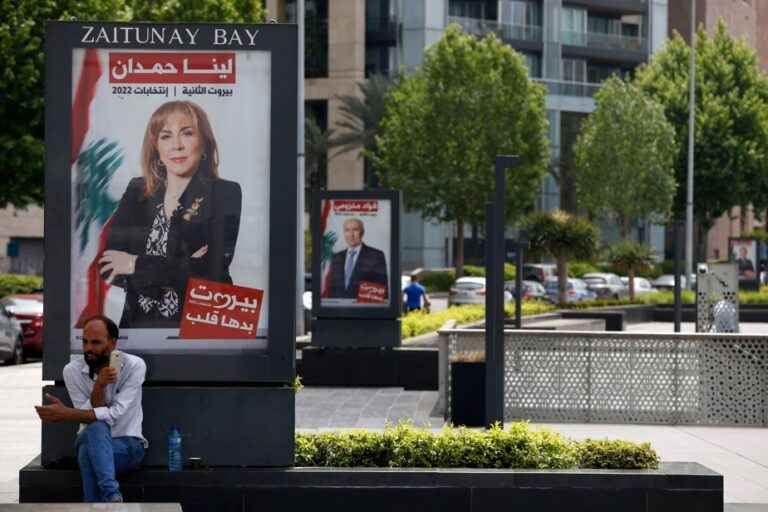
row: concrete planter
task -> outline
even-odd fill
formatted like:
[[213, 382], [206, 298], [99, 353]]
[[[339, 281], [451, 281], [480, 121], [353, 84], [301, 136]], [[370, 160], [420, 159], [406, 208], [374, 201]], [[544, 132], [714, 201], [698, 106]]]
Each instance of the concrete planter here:
[[[670, 512], [674, 511], [721, 512], [723, 508], [723, 477], [696, 463], [662, 463], [659, 470], [626, 471], [604, 470], [536, 470], [369, 468], [222, 468], [171, 473], [162, 468], [146, 468], [121, 480], [122, 490], [127, 501], [152, 502], [181, 502], [184, 512], [217, 511], [311, 510], [318, 512], [388, 512], [394, 510], [457, 512], [476, 512], [501, 509], [531, 512], [567, 511], [614, 512]], [[73, 502], [82, 499], [80, 479], [77, 470], [44, 470], [36, 459], [20, 472], [20, 499], [21, 503], [40, 502]]]

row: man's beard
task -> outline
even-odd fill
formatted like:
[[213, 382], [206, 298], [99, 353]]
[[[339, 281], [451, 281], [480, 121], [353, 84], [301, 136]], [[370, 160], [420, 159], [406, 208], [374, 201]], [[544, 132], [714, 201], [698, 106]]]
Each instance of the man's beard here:
[[93, 358], [84, 357], [84, 359], [89, 368], [89, 377], [93, 380], [94, 375], [98, 373], [100, 369], [108, 365], [109, 363], [109, 354], [101, 354]]

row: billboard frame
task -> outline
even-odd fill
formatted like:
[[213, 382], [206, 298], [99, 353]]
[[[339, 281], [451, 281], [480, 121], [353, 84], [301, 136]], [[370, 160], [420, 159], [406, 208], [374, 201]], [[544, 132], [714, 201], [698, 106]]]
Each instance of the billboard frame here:
[[[70, 296], [72, 199], [70, 192], [71, 174], [62, 170], [71, 168], [72, 122], [72, 55], [75, 48], [146, 50], [262, 51], [278, 56], [271, 59], [270, 151], [269, 258], [268, 300], [270, 305], [267, 344], [265, 350], [208, 350], [189, 353], [141, 353], [148, 366], [147, 383], [207, 383], [236, 382], [291, 383], [295, 375], [295, 307], [278, 307], [296, 302], [297, 208], [298, 196], [297, 169], [298, 27], [294, 24], [160, 23], [132, 23], [76, 21], [52, 22], [46, 24], [45, 57], [46, 86], [45, 139], [46, 150], [45, 173], [45, 307], [43, 379], [61, 381], [63, 367], [70, 361], [71, 314]], [[149, 28], [172, 31], [188, 28], [196, 32], [195, 44], [173, 40], [140, 44], [129, 40], [128, 33]], [[242, 37], [246, 28], [257, 35], [252, 38]], [[111, 38], [109, 34], [123, 34], [125, 39]], [[93, 37], [103, 31], [106, 37]]]

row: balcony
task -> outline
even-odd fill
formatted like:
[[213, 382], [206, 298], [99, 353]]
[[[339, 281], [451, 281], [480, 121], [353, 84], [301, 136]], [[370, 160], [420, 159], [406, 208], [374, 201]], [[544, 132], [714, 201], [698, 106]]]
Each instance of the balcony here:
[[507, 41], [514, 40], [541, 42], [542, 38], [542, 27], [533, 25], [517, 25], [503, 24], [493, 20], [488, 20], [473, 18], [452, 16], [448, 18], [449, 23], [456, 23], [460, 25], [465, 32], [482, 37], [489, 33], [494, 33], [501, 39]]
[[635, 37], [625, 36], [618, 34], [612, 34], [592, 32], [584, 32], [568, 31], [562, 30], [561, 35], [562, 43], [568, 45], [606, 49], [631, 51], [636, 52], [647, 52], [647, 39], [643, 37]]
[[533, 78], [533, 80], [546, 86], [550, 95], [572, 96], [581, 97], [593, 97], [596, 92], [600, 89], [601, 84], [590, 83], [586, 82], [577, 82], [558, 80]]

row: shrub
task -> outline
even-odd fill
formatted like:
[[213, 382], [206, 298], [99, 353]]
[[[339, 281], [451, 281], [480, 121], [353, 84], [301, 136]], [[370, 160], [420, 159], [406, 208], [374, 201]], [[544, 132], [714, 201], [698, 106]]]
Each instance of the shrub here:
[[382, 432], [357, 431], [314, 433], [296, 433], [295, 465], [300, 466], [351, 467], [488, 468], [566, 469], [577, 467], [621, 469], [652, 469], [658, 467], [659, 458], [648, 443], [640, 445], [624, 441], [593, 441], [575, 442], [549, 429], [532, 429], [525, 421], [510, 424], [506, 430], [497, 424], [487, 431], [448, 427], [437, 433], [402, 423], [395, 427], [389, 426]]
[[0, 277], [0, 298], [10, 294], [25, 293], [31, 293], [42, 288], [43, 284], [43, 277], [27, 275], [3, 274]]
[[[486, 273], [486, 270], [484, 266], [466, 265], [464, 267], [464, 272], [466, 276], [479, 277], [485, 277]], [[514, 264], [508, 263], [504, 263], [504, 280], [507, 281], [514, 280], [516, 276], [516, 268]]]
[[455, 274], [454, 270], [447, 270], [443, 271], [429, 271], [421, 273], [421, 284], [426, 287], [428, 292], [447, 292], [455, 280]]
[[595, 272], [599, 272], [600, 270], [597, 266], [587, 261], [574, 261], [569, 263], [568, 268], [568, 273], [569, 277], [581, 278], [584, 274]]
[[578, 444], [577, 451], [579, 468], [614, 469], [619, 468], [632, 469], [657, 468], [659, 464], [659, 458], [657, 454], [648, 443], [637, 444], [620, 440], [596, 440], [586, 439]]
[[[428, 314], [420, 310], [411, 312], [403, 316], [401, 322], [401, 331], [403, 339], [438, 330], [447, 320], [455, 320], [459, 325], [483, 319], [485, 315], [485, 305], [469, 305], [467, 306], [453, 306], [442, 311]], [[522, 306], [522, 312], [524, 316], [546, 313], [555, 309], [552, 305], [539, 302], [524, 302]], [[505, 316], [514, 316], [514, 304], [505, 305]]]

